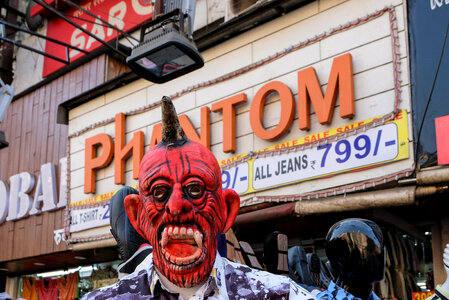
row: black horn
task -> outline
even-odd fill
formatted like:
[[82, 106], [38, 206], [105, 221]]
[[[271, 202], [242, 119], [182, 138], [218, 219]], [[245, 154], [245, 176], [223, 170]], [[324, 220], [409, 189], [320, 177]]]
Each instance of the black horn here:
[[180, 144], [184, 144], [187, 140], [181, 127], [178, 118], [175, 108], [170, 98], [171, 97], [163, 96], [161, 101], [162, 123], [162, 142], [167, 145]]

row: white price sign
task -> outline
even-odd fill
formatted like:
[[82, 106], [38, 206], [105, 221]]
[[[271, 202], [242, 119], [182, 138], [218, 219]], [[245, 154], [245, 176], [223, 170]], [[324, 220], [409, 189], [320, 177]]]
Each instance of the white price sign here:
[[79, 209], [72, 209], [70, 212], [71, 217], [70, 226], [70, 232], [76, 232], [105, 225], [109, 224], [110, 215], [109, 217], [110, 203], [104, 205], [96, 207], [91, 208]]
[[223, 190], [230, 188], [234, 190], [239, 194], [245, 193], [249, 187], [249, 168], [248, 163], [244, 163], [226, 170], [222, 170], [222, 186]]
[[274, 157], [259, 158], [254, 160], [253, 167], [252, 182], [254, 190], [264, 189], [293, 182], [297, 182], [323, 176], [324, 175], [329, 175], [393, 160], [398, 156], [399, 150], [399, 145], [398, 128], [394, 122], [374, 128], [370, 129], [363, 133], [333, 142], [299, 152], [285, 154]]

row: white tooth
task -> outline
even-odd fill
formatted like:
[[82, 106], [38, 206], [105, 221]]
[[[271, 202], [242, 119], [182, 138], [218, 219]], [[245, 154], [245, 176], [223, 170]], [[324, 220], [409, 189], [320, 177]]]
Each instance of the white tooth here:
[[193, 230], [194, 229], [190, 228], [188, 229], [187, 230], [187, 235], [192, 236], [193, 236]]
[[163, 228], [165, 229], [163, 230], [161, 239], [160, 243], [163, 249], [166, 246], [169, 240], [167, 232], [167, 228]]
[[187, 235], [186, 234], [187, 229], [185, 227], [181, 227], [180, 230], [180, 235], [185, 236], [183, 235]]
[[173, 231], [173, 227], [171, 226], [169, 226], [168, 229], [168, 235], [170, 235], [171, 236]]
[[173, 231], [173, 235], [176, 236], [178, 235], [179, 229], [178, 227], [174, 227]]
[[200, 248], [201, 250], [202, 246], [202, 241], [203, 237], [201, 233], [199, 231], [195, 231], [194, 235], [194, 239], [199, 249]]

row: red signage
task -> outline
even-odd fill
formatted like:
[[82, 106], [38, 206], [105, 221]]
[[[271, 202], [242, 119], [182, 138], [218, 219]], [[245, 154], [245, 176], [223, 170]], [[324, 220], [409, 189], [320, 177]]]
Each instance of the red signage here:
[[430, 292], [412, 292], [412, 300], [424, 300], [433, 295], [434, 293], [434, 291]]
[[[87, 0], [81, 2], [79, 5], [86, 10], [120, 29], [124, 31], [129, 31], [135, 28], [141, 24], [151, 19], [153, 11], [152, 0]], [[48, 20], [47, 31], [47, 36], [72, 45], [90, 52], [102, 45], [99, 41], [83, 32], [62, 19], [58, 17]], [[99, 19], [92, 17], [83, 11], [79, 9], [72, 8], [66, 12], [71, 20], [99, 38], [107, 42], [113, 40], [117, 35], [117, 31], [109, 27]], [[49, 58], [45, 56], [43, 68], [43, 77], [46, 77], [64, 66], [64, 64]], [[65, 59], [66, 59], [66, 48], [51, 42], [47, 41], [45, 48], [46, 53]], [[70, 62], [77, 60], [85, 54], [71, 48], [69, 51]]]
[[435, 118], [436, 140], [437, 147], [438, 165], [449, 164], [449, 138], [448, 134], [449, 130], [449, 115], [441, 117]]

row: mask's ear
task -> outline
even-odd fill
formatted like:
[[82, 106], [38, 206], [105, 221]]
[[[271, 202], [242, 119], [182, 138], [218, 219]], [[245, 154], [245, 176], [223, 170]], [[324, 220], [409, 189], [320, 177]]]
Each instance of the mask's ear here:
[[239, 195], [233, 190], [231, 189], [227, 189], [225, 190], [224, 190], [222, 195], [225, 201], [227, 208], [227, 219], [222, 233], [226, 233], [232, 226], [235, 219], [238, 214], [238, 213], [240, 206], [240, 199]]
[[129, 221], [138, 233], [143, 237], [145, 237], [145, 234], [140, 230], [139, 223], [138, 221], [140, 212], [141, 212], [142, 202], [140, 195], [134, 194], [130, 194], [125, 197], [124, 202], [125, 209], [127, 213]]

